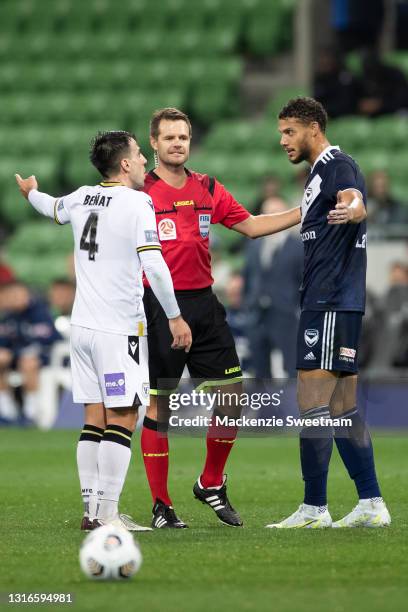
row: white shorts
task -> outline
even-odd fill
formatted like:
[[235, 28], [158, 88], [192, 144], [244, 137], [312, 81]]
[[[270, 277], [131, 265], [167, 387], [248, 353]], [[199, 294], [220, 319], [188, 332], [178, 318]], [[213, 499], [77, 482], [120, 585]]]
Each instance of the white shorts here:
[[104, 332], [73, 325], [71, 329], [71, 363], [74, 403], [96, 403], [103, 402], [106, 408], [125, 408], [140, 404], [149, 405], [148, 345], [146, 336], [128, 336]]

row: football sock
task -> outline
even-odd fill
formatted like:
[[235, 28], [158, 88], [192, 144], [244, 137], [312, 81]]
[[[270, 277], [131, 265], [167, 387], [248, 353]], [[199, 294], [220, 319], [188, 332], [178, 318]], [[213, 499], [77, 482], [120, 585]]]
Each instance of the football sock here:
[[77, 464], [82, 496], [84, 504], [84, 515], [93, 517], [95, 516], [98, 484], [98, 460], [99, 444], [103, 436], [104, 430], [98, 427], [86, 423], [83, 427], [77, 446]]
[[158, 499], [167, 505], [172, 505], [168, 490], [169, 449], [167, 431], [167, 423], [161, 423], [145, 416], [141, 436], [141, 447], [146, 473], [154, 503]]
[[99, 472], [98, 487], [98, 496], [97, 517], [104, 521], [109, 521], [117, 515], [119, 498], [122, 491], [131, 457], [131, 445], [132, 431], [117, 424], [108, 424], [104, 432], [103, 438], [99, 446], [98, 461]]
[[39, 402], [38, 395], [38, 391], [28, 391], [24, 393], [23, 406], [23, 412], [24, 416], [35, 423], [38, 416], [38, 407], [39, 409], [38, 400]]
[[351, 419], [351, 426], [335, 427], [335, 441], [339, 452], [344, 464], [347, 469], [350, 476], [353, 479], [360, 499], [364, 499], [381, 497], [381, 494], [376, 475], [373, 450], [371, 439], [368, 429], [356, 408], [341, 417]]
[[224, 468], [237, 436], [238, 427], [234, 426], [222, 425], [216, 423], [216, 417], [222, 418], [226, 416], [217, 410], [213, 411], [212, 422], [208, 429], [206, 438], [207, 452], [205, 464], [203, 471], [200, 477], [200, 481], [203, 488], [219, 487], [223, 484]]
[[18, 418], [19, 413], [16, 402], [14, 400], [13, 396], [9, 390], [0, 390], [0, 416], [8, 420], [14, 420]]
[[[318, 426], [305, 426], [300, 433], [300, 456], [303, 479], [305, 484], [305, 488], [304, 503], [309, 505], [318, 506], [325, 506], [327, 503], [327, 479], [329, 466], [333, 445], [333, 428], [330, 426], [320, 425]], [[311, 409], [301, 415], [304, 418], [330, 418], [330, 414], [328, 406], [322, 406], [322, 407]]]

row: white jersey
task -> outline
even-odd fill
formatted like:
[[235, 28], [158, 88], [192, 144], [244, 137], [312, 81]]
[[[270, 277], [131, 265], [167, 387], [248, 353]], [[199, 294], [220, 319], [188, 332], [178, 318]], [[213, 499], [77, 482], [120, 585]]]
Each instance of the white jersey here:
[[77, 286], [71, 321], [75, 325], [102, 331], [127, 335], [145, 335], [146, 323], [143, 305], [143, 289], [141, 264], [138, 253], [150, 250], [161, 250], [157, 234], [156, 221], [152, 202], [149, 196], [125, 186], [107, 182], [103, 182], [95, 186], [84, 186], [72, 193], [55, 201], [55, 220], [60, 224], [71, 223], [75, 242], [75, 267]]

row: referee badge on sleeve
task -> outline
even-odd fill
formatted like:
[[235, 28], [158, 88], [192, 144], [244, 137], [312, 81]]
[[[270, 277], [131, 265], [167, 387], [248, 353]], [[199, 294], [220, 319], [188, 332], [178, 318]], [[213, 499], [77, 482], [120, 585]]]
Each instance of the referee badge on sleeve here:
[[202, 238], [206, 238], [210, 235], [209, 234], [211, 219], [211, 215], [207, 214], [200, 214], [199, 217], [199, 228], [200, 234]]
[[128, 339], [128, 353], [131, 358], [139, 365], [139, 338], [136, 336], [129, 336]]

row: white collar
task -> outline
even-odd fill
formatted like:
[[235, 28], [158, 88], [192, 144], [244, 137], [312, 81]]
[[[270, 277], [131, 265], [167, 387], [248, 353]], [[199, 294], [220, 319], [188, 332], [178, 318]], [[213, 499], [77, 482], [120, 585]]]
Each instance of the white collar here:
[[317, 163], [322, 160], [323, 157], [330, 151], [334, 149], [335, 150], [340, 150], [340, 146], [328, 145], [320, 154], [316, 159], [311, 169], [311, 171], [312, 173]]

